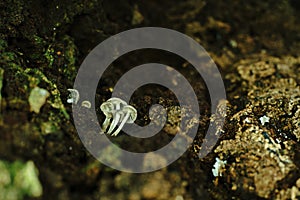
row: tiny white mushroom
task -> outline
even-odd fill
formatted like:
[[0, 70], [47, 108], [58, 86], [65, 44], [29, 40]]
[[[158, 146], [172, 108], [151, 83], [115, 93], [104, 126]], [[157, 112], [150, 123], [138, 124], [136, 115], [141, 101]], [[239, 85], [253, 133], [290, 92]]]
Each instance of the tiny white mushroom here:
[[82, 107], [91, 108], [91, 104], [90, 101], [85, 100], [85, 102], [84, 100], [81, 104]]
[[[125, 123], [132, 123], [136, 120], [137, 116], [137, 112], [135, 108], [129, 105], [127, 105], [127, 103], [121, 99], [114, 97], [101, 104], [100, 108], [104, 114], [105, 114], [106, 118], [102, 126], [103, 133], [104, 131], [105, 133], [110, 123], [109, 131], [108, 129], [107, 134], [111, 134], [113, 136], [117, 136], [118, 134], [122, 129]], [[120, 124], [118, 128], [115, 132], [113, 132], [119, 123], [121, 123]]]
[[109, 129], [107, 133], [107, 134], [111, 134], [112, 132], [123, 117], [123, 113], [124, 115], [123, 111], [120, 111], [120, 110], [116, 112], [115, 113], [113, 117], [113, 120]]
[[105, 102], [109, 102], [111, 103], [115, 106], [115, 110], [120, 110], [122, 107], [127, 105], [127, 103], [121, 99], [119, 98], [113, 97], [109, 99]]
[[111, 133], [115, 128], [119, 122], [122, 118], [123, 112], [117, 112], [121, 110], [122, 110], [123, 107], [127, 105], [127, 103], [121, 99], [119, 98], [113, 97], [106, 101], [106, 102], [111, 103], [113, 104], [115, 109], [113, 115], [113, 120], [107, 133], [107, 134], [111, 134]]
[[102, 125], [102, 129], [104, 133], [108, 127], [110, 123], [110, 121], [113, 116], [113, 112], [115, 112], [114, 109], [114, 105], [110, 102], [105, 102], [101, 104], [100, 108], [102, 112], [103, 112], [106, 117], [106, 118], [103, 124]]
[[79, 94], [78, 90], [74, 89], [67, 89], [70, 93], [68, 99], [67, 98], [67, 103], [76, 104], [78, 103], [79, 99]]
[[125, 123], [134, 123], [135, 119], [136, 121], [137, 115], [137, 110], [132, 106], [128, 105], [123, 107], [122, 112], [126, 113], [124, 117], [121, 122], [121, 123], [118, 128], [112, 135], [113, 136], [117, 136], [118, 134], [122, 129]]

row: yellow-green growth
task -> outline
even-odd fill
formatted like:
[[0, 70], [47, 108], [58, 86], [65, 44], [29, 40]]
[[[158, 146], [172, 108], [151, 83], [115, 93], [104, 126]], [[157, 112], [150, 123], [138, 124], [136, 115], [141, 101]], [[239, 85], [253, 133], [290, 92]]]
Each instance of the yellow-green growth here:
[[18, 161], [11, 163], [4, 161], [0, 160], [0, 199], [21, 200], [25, 197], [39, 197], [43, 194], [42, 186], [39, 180], [38, 176], [38, 172], [33, 162], [29, 161], [25, 163]]

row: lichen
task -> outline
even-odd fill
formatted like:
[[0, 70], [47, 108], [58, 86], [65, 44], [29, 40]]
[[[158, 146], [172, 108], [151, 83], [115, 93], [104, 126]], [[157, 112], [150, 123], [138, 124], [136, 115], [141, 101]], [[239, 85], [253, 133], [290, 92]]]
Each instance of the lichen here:
[[46, 99], [49, 97], [50, 93], [46, 90], [42, 88], [36, 87], [32, 89], [29, 96], [28, 101], [30, 105], [30, 110], [36, 113], [39, 113], [42, 106], [46, 103]]

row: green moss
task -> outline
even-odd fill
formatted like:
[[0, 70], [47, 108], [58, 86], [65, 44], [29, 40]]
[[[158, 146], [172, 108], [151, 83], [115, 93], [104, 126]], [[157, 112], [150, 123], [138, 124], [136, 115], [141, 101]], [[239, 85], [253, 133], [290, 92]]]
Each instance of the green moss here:
[[36, 35], [34, 35], [33, 38], [35, 42], [36, 45], [44, 45], [45, 43], [45, 41], [40, 37]]
[[67, 35], [65, 35], [63, 39], [63, 42], [65, 46], [64, 57], [65, 55], [65, 64], [62, 71], [67, 77], [68, 79], [73, 81], [74, 80], [77, 73], [76, 65], [77, 50], [78, 52], [77, 48], [74, 43], [73, 39]]
[[5, 40], [1, 40], [0, 38], [0, 50], [2, 54], [3, 52], [7, 46], [7, 44]]
[[60, 97], [60, 93], [58, 89], [56, 84], [50, 81], [41, 71], [37, 69], [27, 68], [28, 69], [24, 70], [24, 75], [28, 76], [28, 80], [30, 81], [30, 85], [31, 87], [35, 86], [40, 83], [42, 83], [42, 82], [48, 86], [47, 89], [50, 92], [51, 96], [49, 97], [49, 101], [48, 101], [53, 108], [59, 109], [66, 118], [69, 119], [69, 114], [67, 113], [65, 108], [62, 102]]
[[[33, 88], [39, 87], [43, 88], [48, 91], [50, 95], [44, 105], [50, 105], [53, 109], [45, 108], [49, 109], [39, 114], [40, 116], [36, 121], [41, 125], [51, 119], [53, 124], [57, 127], [59, 127], [63, 118], [68, 119], [70, 118], [62, 102], [59, 91], [56, 84], [52, 81], [40, 70], [36, 68], [31, 68], [21, 67], [24, 65], [24, 61], [15, 52], [6, 51], [7, 45], [6, 41], [0, 39], [0, 48], [1, 52], [0, 59], [3, 66], [5, 70], [5, 78], [2, 74], [0, 69], [0, 87], [2, 82], [1, 79], [5, 79], [6, 76], [11, 78], [6, 80], [6, 85], [10, 86], [6, 88], [1, 88], [9, 95], [6, 97], [6, 101], [11, 107], [25, 111], [28, 111], [26, 107], [28, 104], [28, 99], [30, 95]], [[38, 43], [43, 43], [42, 38], [36, 37]], [[51, 63], [51, 56], [49, 53], [49, 60]]]
[[40, 197], [42, 194], [42, 186], [39, 180], [38, 176], [38, 172], [33, 162], [31, 161], [24, 163], [17, 161], [11, 163], [4, 161], [0, 160], [0, 199], [21, 200], [26, 196], [31, 197]]
[[52, 67], [54, 60], [54, 50], [51, 45], [49, 45], [45, 53], [44, 54], [44, 55], [47, 60], [49, 64], [49, 67]]

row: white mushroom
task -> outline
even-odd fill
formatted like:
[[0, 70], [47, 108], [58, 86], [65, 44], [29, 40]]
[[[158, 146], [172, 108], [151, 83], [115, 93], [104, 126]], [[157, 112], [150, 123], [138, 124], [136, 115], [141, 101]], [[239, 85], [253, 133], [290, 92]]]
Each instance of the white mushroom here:
[[91, 104], [90, 101], [84, 100], [86, 101], [82, 101], [81, 105], [82, 107], [91, 108]]
[[117, 136], [118, 134], [122, 129], [126, 122], [127, 123], [134, 123], [135, 119], [136, 121], [137, 115], [137, 111], [133, 106], [127, 105], [128, 106], [124, 106], [122, 110], [123, 116], [125, 112], [126, 113], [124, 117], [121, 122], [121, 123], [118, 128], [112, 135], [113, 136]]
[[106, 118], [103, 124], [102, 123], [102, 128], [103, 132], [105, 132], [110, 123], [110, 121], [113, 116], [115, 111], [114, 109], [114, 105], [110, 102], [105, 102], [101, 104], [100, 108], [102, 112], [103, 112], [106, 117]]
[[70, 93], [68, 99], [67, 98], [67, 103], [77, 104], [79, 100], [79, 94], [78, 90], [74, 89], [67, 89]]
[[123, 117], [123, 111], [117, 111], [113, 116], [113, 120], [109, 129], [107, 132], [107, 134], [111, 134], [112, 132], [118, 124]]
[[109, 99], [105, 102], [109, 102], [112, 103], [115, 107], [115, 109], [116, 111], [121, 109], [122, 107], [127, 105], [127, 103], [121, 99], [119, 98], [114, 97]]
[[119, 122], [122, 118], [123, 112], [118, 112], [118, 111], [122, 110], [123, 107], [127, 105], [127, 103], [119, 98], [117, 98], [113, 97], [106, 101], [108, 103], [109, 103], [113, 104], [115, 109], [114, 108], [113, 116], [113, 120], [109, 129], [107, 133], [108, 134], [110, 134], [115, 128]]
[[[100, 108], [104, 114], [105, 114], [106, 118], [102, 126], [102, 129], [105, 133], [110, 123], [109, 131], [108, 129], [107, 134], [111, 134], [113, 136], [117, 136], [118, 134], [122, 129], [125, 123], [132, 123], [136, 120], [137, 116], [137, 112], [135, 108], [129, 105], [124, 101], [118, 98], [112, 98], [101, 104]], [[120, 124], [118, 128], [114, 133], [113, 131], [117, 126], [120, 122]], [[112, 123], [111, 121], [112, 118]]]

